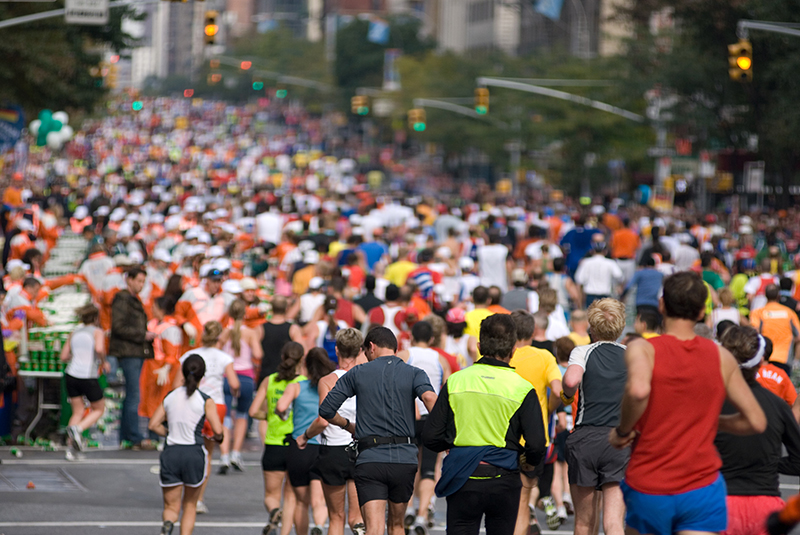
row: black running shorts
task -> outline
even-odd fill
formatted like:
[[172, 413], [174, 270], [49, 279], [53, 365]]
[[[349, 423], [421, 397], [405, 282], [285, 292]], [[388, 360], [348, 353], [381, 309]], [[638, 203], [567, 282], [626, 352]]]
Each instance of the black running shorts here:
[[200, 487], [207, 476], [207, 451], [202, 445], [167, 445], [160, 455], [160, 486], [165, 487], [184, 485], [190, 487]]
[[294, 488], [308, 486], [312, 479], [320, 479], [316, 469], [316, 464], [320, 446], [316, 444], [309, 444], [302, 450], [298, 447], [294, 439], [291, 439], [287, 450], [286, 462], [289, 481]]
[[285, 472], [287, 468], [286, 458], [287, 456], [288, 446], [278, 445], [265, 445], [264, 448], [261, 461], [263, 471], [268, 471]]
[[98, 401], [103, 398], [103, 391], [99, 384], [98, 379], [82, 379], [73, 377], [65, 373], [65, 384], [68, 398], [82, 397], [86, 397], [90, 403]]
[[417, 465], [384, 463], [364, 463], [356, 466], [355, 473], [355, 483], [358, 495], [359, 505], [363, 507], [367, 502], [375, 500], [387, 500], [393, 503], [406, 503], [412, 498], [414, 487], [414, 482], [417, 470]]
[[608, 440], [611, 427], [579, 426], [568, 436], [566, 443], [566, 458], [568, 465], [568, 479], [570, 484], [586, 487], [599, 488], [608, 483], [619, 483], [623, 478], [630, 456], [630, 448], [619, 450], [612, 447]]
[[320, 478], [324, 484], [332, 486], [344, 486], [348, 480], [353, 480], [355, 472], [355, 461], [350, 459], [350, 453], [345, 449], [349, 446], [328, 446], [324, 445], [320, 447], [319, 456], [317, 460], [316, 470], [319, 474]]

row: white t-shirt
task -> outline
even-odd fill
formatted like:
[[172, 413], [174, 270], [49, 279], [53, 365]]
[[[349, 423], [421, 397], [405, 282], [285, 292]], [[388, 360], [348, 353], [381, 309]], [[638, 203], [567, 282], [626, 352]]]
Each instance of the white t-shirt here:
[[542, 247], [547, 244], [550, 258], [559, 258], [563, 257], [563, 253], [559, 246], [555, 244], [541, 240], [530, 244], [526, 247], [524, 252], [527, 257], [533, 260], [540, 260], [542, 257]]
[[94, 379], [98, 377], [98, 363], [96, 358], [95, 345], [95, 333], [97, 327], [90, 325], [82, 325], [72, 333], [70, 337], [70, 347], [71, 359], [65, 371], [66, 374], [78, 379]]
[[612, 295], [614, 283], [618, 283], [622, 281], [624, 277], [623, 273], [615, 261], [606, 258], [600, 255], [593, 255], [581, 261], [575, 275], [575, 282], [583, 286], [583, 290], [585, 294], [594, 295]]
[[496, 285], [504, 292], [508, 290], [506, 261], [508, 254], [508, 249], [505, 245], [499, 244], [485, 245], [477, 248], [477, 255], [479, 263], [480, 275], [482, 284], [488, 287]]
[[181, 386], [168, 394], [165, 398], [163, 403], [169, 427], [166, 441], [167, 445], [203, 445], [201, 432], [205, 419], [205, 398], [200, 390], [196, 390], [191, 396], [186, 396], [186, 386]]
[[191, 350], [180, 357], [181, 366], [186, 358], [193, 354], [201, 355], [206, 365], [206, 370], [203, 378], [200, 382], [198, 388], [204, 393], [213, 399], [217, 405], [221, 405], [225, 404], [223, 388], [223, 382], [227, 365], [231, 364], [235, 361], [232, 356], [218, 349], [214, 348], [203, 347], [197, 349]]

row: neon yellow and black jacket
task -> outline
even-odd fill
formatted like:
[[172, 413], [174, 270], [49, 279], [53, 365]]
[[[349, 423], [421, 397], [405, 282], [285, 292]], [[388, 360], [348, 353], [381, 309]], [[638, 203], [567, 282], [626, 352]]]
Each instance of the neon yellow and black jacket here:
[[544, 454], [546, 441], [541, 410], [537, 395], [531, 384], [516, 373], [507, 363], [485, 356], [474, 365], [451, 375], [441, 391], [424, 427], [422, 436], [424, 445], [434, 451], [450, 450], [443, 466], [442, 478], [437, 486], [437, 495], [447, 495], [452, 492], [439, 492], [443, 487], [450, 487], [448, 480], [465, 482], [481, 461], [508, 470], [517, 470], [519, 454], [525, 452], [527, 465], [537, 466]]

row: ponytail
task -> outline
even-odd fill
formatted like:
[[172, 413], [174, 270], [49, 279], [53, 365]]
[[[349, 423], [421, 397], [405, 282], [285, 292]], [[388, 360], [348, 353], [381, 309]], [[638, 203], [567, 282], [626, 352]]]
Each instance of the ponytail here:
[[236, 357], [240, 356], [241, 346], [241, 329], [246, 310], [246, 305], [244, 301], [240, 299], [235, 300], [229, 308], [228, 313], [234, 321], [234, 324], [230, 332], [230, 340], [234, 353]]
[[204, 376], [206, 369], [205, 363], [202, 357], [197, 354], [191, 354], [183, 361], [182, 370], [187, 396], [188, 397], [192, 396], [197, 389], [200, 381]]

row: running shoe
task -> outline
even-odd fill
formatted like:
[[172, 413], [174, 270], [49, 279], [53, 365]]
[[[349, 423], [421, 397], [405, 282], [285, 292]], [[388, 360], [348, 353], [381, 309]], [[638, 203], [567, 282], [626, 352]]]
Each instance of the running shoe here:
[[218, 471], [219, 476], [220, 475], [226, 475], [231, 467], [231, 463], [230, 462], [224, 463], [224, 462], [220, 464]]
[[206, 514], [210, 511], [206, 505], [203, 501], [198, 501], [196, 507], [196, 513], [199, 514]]
[[572, 501], [571, 496], [569, 493], [565, 492], [563, 495], [563, 500], [564, 506], [568, 515], [574, 515], [574, 507]]
[[236, 471], [243, 472], [245, 471], [242, 459], [240, 455], [232, 455], [230, 459], [230, 464]]
[[542, 535], [542, 531], [537, 520], [537, 522], [531, 524], [529, 530], [529, 535]]
[[420, 523], [416, 521], [410, 528], [410, 534], [417, 535], [428, 535], [428, 530], [425, 524]]
[[568, 515], [568, 514], [564, 505], [557, 507], [557, 512], [558, 516], [561, 520], [562, 525], [563, 524], [567, 521]]
[[413, 508], [408, 508], [406, 514], [404, 518], [404, 526], [406, 529], [407, 532], [414, 523], [416, 517]]
[[82, 439], [81, 431], [77, 425], [67, 426], [67, 433], [71, 439], [74, 447], [79, 451], [84, 451], [84, 445]]
[[529, 523], [530, 525], [537, 524], [537, 521], [535, 507], [531, 504], [529, 502], [528, 506], [529, 510]]
[[366, 527], [364, 523], [358, 523], [353, 526], [352, 527], [353, 535], [365, 535], [366, 531]]
[[561, 520], [558, 515], [558, 511], [553, 499], [551, 496], [547, 496], [542, 499], [543, 507], [547, 520], [547, 524], [550, 529], [558, 529], [561, 524]]
[[76, 456], [75, 455], [71, 450], [67, 450], [66, 452], [65, 459], [68, 461], [74, 461], [76, 460]]
[[435, 523], [435, 509], [432, 503], [428, 508], [427, 515], [427, 527], [430, 528], [434, 527]]
[[314, 525], [316, 526], [311, 527], [310, 531], [310, 535], [323, 535], [323, 533], [322, 529], [318, 526]]
[[174, 524], [173, 522], [167, 520], [163, 522], [162, 527], [160, 533], [160, 535], [171, 535], [173, 530]]

